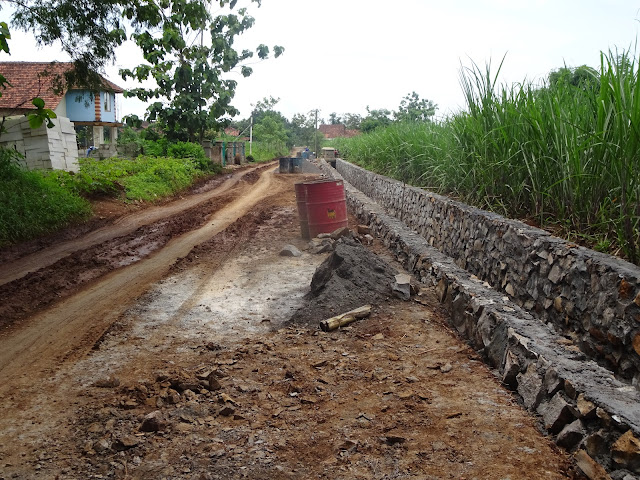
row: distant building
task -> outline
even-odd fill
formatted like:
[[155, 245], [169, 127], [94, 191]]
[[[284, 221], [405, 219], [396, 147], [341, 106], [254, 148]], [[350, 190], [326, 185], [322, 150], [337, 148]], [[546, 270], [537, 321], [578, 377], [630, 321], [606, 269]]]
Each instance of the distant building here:
[[350, 138], [359, 134], [361, 132], [358, 130], [353, 130], [347, 129], [345, 125], [340, 124], [330, 125], [323, 124], [319, 126], [318, 130], [323, 134], [326, 139], [341, 138]]
[[[0, 144], [8, 144], [25, 155], [25, 162], [29, 168], [60, 168], [68, 170], [77, 170], [78, 147], [83, 151], [90, 146], [95, 146], [99, 150], [114, 150], [117, 134], [117, 128], [123, 125], [118, 120], [116, 108], [116, 94], [123, 93], [123, 89], [107, 79], [101, 76], [102, 84], [97, 91], [78, 85], [65, 85], [64, 74], [74, 67], [72, 63], [54, 62], [0, 62], [0, 72], [11, 85], [3, 91], [0, 100], [0, 115], [8, 119], [5, 123], [8, 132], [0, 136]], [[58, 145], [53, 130], [42, 127], [31, 133], [25, 125], [27, 115], [37, 108], [31, 103], [36, 96], [45, 101], [45, 107], [54, 111], [58, 118], [53, 121], [64, 145]], [[18, 130], [27, 135], [21, 139]], [[76, 134], [72, 142], [67, 136]], [[34, 141], [38, 146], [33, 148]]]

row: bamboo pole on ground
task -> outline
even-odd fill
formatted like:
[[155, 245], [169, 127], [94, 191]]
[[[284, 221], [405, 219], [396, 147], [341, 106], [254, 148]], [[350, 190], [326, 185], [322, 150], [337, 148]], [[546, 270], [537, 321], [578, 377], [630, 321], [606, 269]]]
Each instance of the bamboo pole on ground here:
[[355, 320], [364, 318], [370, 315], [371, 311], [371, 305], [367, 305], [360, 307], [344, 313], [327, 319], [320, 322], [320, 326], [323, 331], [331, 331], [343, 326], [345, 326], [355, 321]]

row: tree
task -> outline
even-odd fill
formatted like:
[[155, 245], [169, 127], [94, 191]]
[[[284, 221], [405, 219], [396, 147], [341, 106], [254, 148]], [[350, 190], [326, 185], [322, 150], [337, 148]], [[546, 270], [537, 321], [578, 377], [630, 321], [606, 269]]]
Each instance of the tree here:
[[274, 145], [277, 144], [287, 144], [289, 139], [287, 132], [285, 123], [280, 115], [273, 112], [270, 112], [263, 116], [259, 123], [255, 124], [253, 130], [253, 134], [256, 141], [259, 141]]
[[306, 146], [312, 149], [315, 148], [316, 140], [316, 135], [318, 135], [318, 139], [325, 137], [315, 128], [315, 111], [311, 111], [306, 114], [295, 114], [292, 118], [288, 125], [290, 131], [291, 145]]
[[362, 120], [361, 124], [361, 128], [362, 132], [367, 133], [372, 131], [378, 128], [390, 125], [393, 122], [391, 117], [392, 113], [389, 109], [378, 109], [370, 110], [369, 106], [367, 106], [367, 116]]
[[362, 116], [358, 114], [345, 113], [343, 116], [343, 121], [347, 129], [354, 130], [360, 130], [362, 121]]
[[548, 79], [550, 87], [554, 88], [563, 83], [597, 93], [600, 87], [600, 77], [598, 72], [594, 69], [586, 65], [584, 65], [574, 68], [572, 68], [565, 66], [549, 73]]
[[[238, 112], [231, 104], [235, 91], [237, 81], [224, 78], [227, 73], [239, 65], [243, 76], [249, 76], [253, 69], [241, 63], [253, 56], [253, 52], [245, 50], [239, 53], [233, 48], [235, 38], [253, 25], [254, 19], [248, 15], [245, 8], [239, 9], [237, 13], [220, 14], [213, 18], [208, 12], [206, 2], [189, 2], [190, 9], [185, 11], [185, 0], [164, 0], [167, 7], [162, 13], [165, 19], [161, 31], [154, 35], [147, 32], [134, 33], [133, 38], [142, 51], [147, 64], [143, 64], [132, 70], [126, 69], [121, 71], [122, 79], [133, 78], [142, 81], [152, 77], [157, 85], [152, 88], [138, 88], [125, 92], [125, 96], [136, 97], [143, 101], [148, 101], [154, 98], [159, 100], [149, 106], [147, 116], [149, 121], [157, 121], [165, 126], [165, 132], [170, 140], [202, 141], [206, 130], [223, 126], [225, 122], [220, 120], [226, 115], [234, 116]], [[261, 44], [256, 50], [258, 57], [263, 60], [269, 56], [269, 48]], [[282, 47], [275, 46], [274, 51], [277, 58], [283, 51]], [[204, 42], [204, 25], [209, 34], [208, 42]]]
[[[113, 57], [115, 48], [123, 44], [130, 35], [142, 50], [146, 63], [132, 70], [123, 70], [123, 78], [152, 79], [156, 81], [157, 87], [133, 90], [130, 95], [146, 100], [157, 99], [148, 111], [149, 119], [163, 121], [178, 138], [201, 139], [206, 128], [215, 124], [224, 114], [234, 114], [235, 110], [230, 103], [235, 91], [236, 82], [222, 77], [239, 65], [243, 76], [251, 75], [251, 68], [241, 63], [254, 55], [251, 51], [236, 52], [233, 48], [234, 38], [253, 25], [254, 21], [245, 8], [235, 9], [238, 0], [218, 0], [220, 8], [229, 13], [213, 16], [208, 12], [209, 3], [204, 0], [160, 0], [156, 1], [104, 0], [85, 0], [80, 7], [76, 0], [10, 0], [16, 8], [13, 20], [17, 26], [33, 33], [39, 44], [50, 45], [58, 42], [74, 61], [76, 67], [65, 75], [68, 84], [100, 85], [99, 73]], [[255, 49], [260, 59], [268, 58], [269, 50], [264, 44]], [[274, 47], [276, 58], [284, 51], [281, 47]], [[259, 6], [261, 0], [248, 0]]]
[[342, 124], [342, 118], [336, 112], [332, 112], [329, 116], [329, 124], [332, 125], [338, 125]]
[[430, 121], [436, 112], [437, 106], [432, 101], [424, 99], [420, 99], [419, 95], [415, 91], [403, 97], [398, 109], [394, 114], [394, 118], [398, 121], [421, 122]]

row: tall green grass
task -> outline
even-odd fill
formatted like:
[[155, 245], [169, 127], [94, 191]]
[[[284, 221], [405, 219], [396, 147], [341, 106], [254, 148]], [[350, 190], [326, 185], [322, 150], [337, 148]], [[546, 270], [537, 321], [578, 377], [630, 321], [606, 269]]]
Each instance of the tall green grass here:
[[249, 151], [249, 142], [245, 142], [245, 153], [247, 156], [251, 155], [256, 162], [264, 162], [273, 160], [273, 159], [288, 155], [289, 151], [285, 143], [273, 142], [253, 142], [251, 148], [251, 154]]
[[338, 147], [349, 159], [370, 169], [442, 193], [452, 194], [469, 203], [510, 216], [535, 218], [542, 226], [558, 226], [571, 235], [583, 237], [599, 248], [608, 246], [610, 253], [621, 253], [634, 263], [640, 263], [640, 142], [640, 89], [638, 59], [626, 51], [602, 53], [599, 69], [593, 71], [590, 81], [576, 85], [563, 76], [553, 83], [534, 84], [530, 82], [507, 86], [496, 83], [502, 64], [492, 73], [490, 64], [483, 69], [475, 65], [461, 70], [460, 80], [467, 106], [466, 110], [437, 123], [417, 124], [395, 124], [383, 130], [341, 141]]

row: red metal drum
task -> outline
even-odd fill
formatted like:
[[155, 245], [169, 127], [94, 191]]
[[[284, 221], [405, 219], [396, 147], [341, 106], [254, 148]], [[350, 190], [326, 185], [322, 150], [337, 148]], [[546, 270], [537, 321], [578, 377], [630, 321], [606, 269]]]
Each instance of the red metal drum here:
[[309, 230], [307, 214], [306, 197], [307, 194], [306, 189], [306, 183], [296, 183], [295, 186], [295, 190], [298, 212], [302, 237], [306, 239], [310, 238], [309, 234]]
[[306, 207], [308, 226], [308, 231], [311, 239], [321, 233], [330, 233], [339, 228], [348, 226], [347, 212], [344, 185], [342, 181], [328, 180], [305, 183], [306, 195]]

